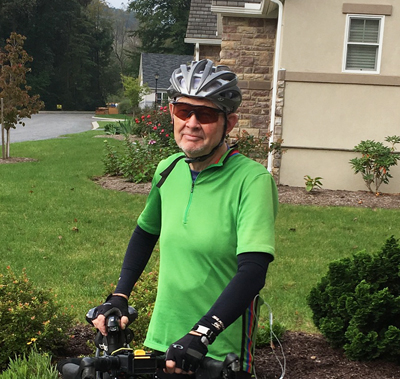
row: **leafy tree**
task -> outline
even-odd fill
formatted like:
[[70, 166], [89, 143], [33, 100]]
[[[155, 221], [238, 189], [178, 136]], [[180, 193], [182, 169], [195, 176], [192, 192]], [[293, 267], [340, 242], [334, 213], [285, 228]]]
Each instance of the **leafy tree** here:
[[140, 38], [142, 45], [142, 50], [149, 53], [184, 54], [193, 54], [193, 46], [184, 43], [184, 39], [186, 31], [190, 7], [190, 0], [177, 0], [173, 1], [163, 0], [134, 0], [129, 5], [129, 9], [133, 11], [139, 22], [139, 28], [133, 33]]
[[147, 84], [141, 87], [139, 79], [127, 76], [122, 75], [122, 81], [124, 89], [124, 93], [125, 97], [129, 99], [133, 108], [137, 108], [140, 102], [143, 98], [143, 96], [150, 93], [150, 90]]
[[[39, 95], [30, 96], [28, 92], [32, 89], [27, 85], [26, 74], [31, 70], [27, 67], [27, 63], [32, 61], [32, 59], [23, 48], [26, 37], [13, 32], [7, 42], [4, 51], [0, 51], [0, 98], [3, 98], [4, 104], [2, 126], [2, 159], [10, 158], [10, 129], [15, 128], [17, 124], [25, 125], [22, 119], [27, 117], [30, 118], [32, 114], [38, 113], [44, 106], [44, 102], [40, 101]], [[6, 149], [5, 145], [4, 130], [7, 134]]]

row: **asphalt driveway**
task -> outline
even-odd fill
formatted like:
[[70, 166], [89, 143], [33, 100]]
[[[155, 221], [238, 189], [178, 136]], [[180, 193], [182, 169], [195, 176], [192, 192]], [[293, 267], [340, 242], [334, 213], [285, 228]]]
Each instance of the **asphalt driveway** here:
[[92, 122], [95, 121], [94, 116], [94, 112], [90, 113], [84, 112], [41, 112], [38, 114], [34, 114], [31, 119], [28, 118], [24, 119], [25, 126], [17, 125], [16, 129], [12, 129], [10, 133], [10, 142], [12, 143], [16, 142], [31, 141], [57, 138], [66, 134], [70, 134], [84, 132], [92, 129]]

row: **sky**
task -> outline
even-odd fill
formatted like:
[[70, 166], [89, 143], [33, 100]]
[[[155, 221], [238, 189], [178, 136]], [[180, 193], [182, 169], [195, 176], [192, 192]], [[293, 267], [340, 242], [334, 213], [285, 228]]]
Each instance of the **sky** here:
[[117, 8], [121, 8], [121, 4], [123, 3], [126, 8], [128, 1], [126, 0], [106, 0], [108, 4], [112, 7]]

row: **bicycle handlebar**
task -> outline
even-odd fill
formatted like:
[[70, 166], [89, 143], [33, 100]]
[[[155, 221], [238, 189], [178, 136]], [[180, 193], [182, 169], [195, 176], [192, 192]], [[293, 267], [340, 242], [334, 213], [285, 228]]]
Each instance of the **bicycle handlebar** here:
[[[157, 355], [140, 351], [133, 352], [128, 345], [133, 336], [129, 328], [122, 330], [119, 327], [119, 316], [111, 313], [106, 320], [108, 332], [108, 336], [102, 336], [99, 331], [95, 340], [97, 348], [96, 356], [79, 359], [73, 358], [59, 363], [58, 368], [64, 379], [91, 379], [102, 378], [102, 375], [98, 376], [98, 373], [109, 373], [109, 378], [136, 378], [141, 375], [147, 374], [154, 375], [158, 369], [165, 369], [165, 355]], [[226, 356], [225, 361], [219, 361], [209, 357], [205, 357], [196, 373], [196, 378], [201, 379], [229, 379], [230, 373], [239, 370], [239, 360], [236, 354], [231, 353]], [[86, 318], [89, 323], [93, 325], [92, 322], [97, 316], [95, 307], [87, 313]], [[129, 316], [130, 323], [137, 317], [137, 311], [130, 306], [128, 310]], [[100, 351], [104, 351], [104, 355], [100, 356]]]
[[[155, 374], [158, 369], [165, 368], [165, 355], [156, 356], [153, 354], [137, 355], [130, 353], [121, 355], [81, 358], [79, 366], [76, 362], [65, 363], [60, 370], [64, 379], [96, 379], [96, 372], [117, 372], [125, 378], [135, 378], [140, 375], [149, 374]], [[231, 353], [226, 356], [225, 361], [220, 361], [207, 357], [203, 361], [200, 367], [196, 372], [196, 378], [201, 379], [217, 379], [228, 378], [229, 372], [238, 371], [239, 367], [238, 357], [235, 354]]]

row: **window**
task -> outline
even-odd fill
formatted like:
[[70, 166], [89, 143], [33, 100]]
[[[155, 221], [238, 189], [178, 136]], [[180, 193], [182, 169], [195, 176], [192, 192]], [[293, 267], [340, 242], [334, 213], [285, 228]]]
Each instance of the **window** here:
[[343, 67], [343, 71], [380, 73], [380, 61], [382, 46], [382, 36], [383, 32], [384, 16], [348, 15], [345, 42], [345, 50]]

